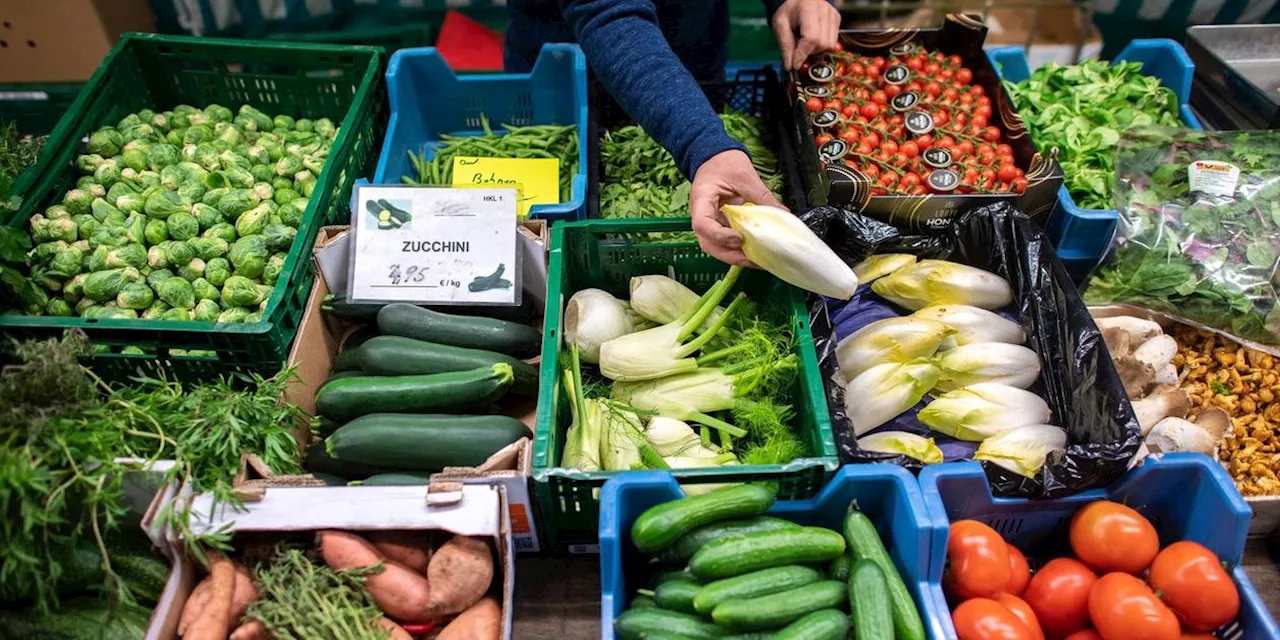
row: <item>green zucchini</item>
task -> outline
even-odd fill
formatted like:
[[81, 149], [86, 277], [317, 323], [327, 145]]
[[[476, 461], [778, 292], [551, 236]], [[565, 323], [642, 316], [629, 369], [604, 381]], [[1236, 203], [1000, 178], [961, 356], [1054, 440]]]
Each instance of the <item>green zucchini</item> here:
[[368, 374], [364, 371], [360, 370], [357, 362], [356, 368], [349, 368], [337, 371], [328, 377], [321, 386], [333, 381], [345, 378], [363, 376]]
[[477, 466], [500, 449], [530, 434], [528, 428], [518, 420], [505, 416], [473, 416], [398, 414], [370, 414], [351, 421], [324, 440], [328, 455], [340, 461], [349, 461], [402, 471], [434, 472], [449, 466]]
[[693, 602], [694, 597], [701, 588], [700, 584], [693, 580], [669, 580], [657, 586], [654, 592], [654, 600], [658, 607], [663, 609], [692, 614], [699, 613], [695, 610]]
[[312, 431], [312, 434], [320, 438], [325, 438], [341, 427], [343, 423], [329, 418], [321, 417], [316, 423]]
[[323, 299], [321, 310], [327, 314], [342, 319], [351, 320], [370, 319], [374, 318], [384, 305], [380, 303], [353, 303], [348, 301], [344, 295], [329, 294]]
[[708, 543], [692, 557], [689, 563], [689, 570], [700, 580], [717, 580], [776, 566], [827, 562], [845, 552], [845, 541], [837, 532], [817, 527], [803, 527], [797, 530], [766, 531], [732, 536]]
[[334, 357], [332, 364], [332, 370], [335, 375], [346, 371], [359, 371], [359, 365], [357, 357], [358, 347], [344, 349]]
[[813, 568], [797, 565], [765, 569], [713, 582], [701, 587], [693, 599], [694, 612], [705, 615], [710, 614], [720, 603], [734, 599], [752, 598], [783, 591], [822, 580], [821, 575]]
[[[540, 310], [532, 296], [524, 295], [520, 305], [426, 305], [424, 308], [456, 315], [484, 317], [525, 324], [533, 322], [538, 318]], [[382, 303], [351, 303], [342, 295], [329, 294], [322, 305], [322, 310], [329, 315], [348, 320], [367, 320], [376, 318], [379, 311], [386, 305]]]
[[361, 486], [402, 486], [425, 485], [429, 484], [430, 474], [426, 473], [406, 473], [391, 473], [377, 474], [357, 483]]
[[668, 548], [682, 536], [698, 527], [722, 520], [758, 515], [768, 509], [775, 500], [775, 491], [762, 485], [745, 484], [722, 488], [708, 493], [667, 502], [648, 509], [637, 518], [631, 529], [632, 542], [642, 551], [652, 554]]
[[772, 640], [844, 640], [850, 628], [849, 616], [837, 609], [826, 609], [808, 614], [772, 635]]
[[730, 629], [746, 631], [776, 629], [787, 625], [810, 613], [825, 609], [840, 607], [846, 601], [847, 584], [837, 581], [822, 581], [772, 594], [751, 598], [729, 600], [718, 605], [712, 612], [712, 619], [719, 626]]
[[851, 611], [851, 618], [856, 638], [868, 640], [895, 640], [893, 615], [885, 575], [876, 563], [870, 560], [859, 560], [854, 566], [848, 584], [848, 592]]
[[380, 331], [384, 334], [401, 336], [461, 347], [494, 351], [518, 358], [532, 358], [540, 353], [541, 335], [537, 330], [525, 325], [495, 319], [454, 315], [433, 311], [405, 303], [388, 304], [379, 312], [377, 321]]
[[324, 441], [308, 445], [304, 462], [304, 469], [314, 474], [319, 473], [330, 474], [348, 480], [358, 480], [379, 474], [397, 472], [393, 469], [346, 460], [336, 460], [327, 453]]
[[518, 359], [496, 352], [437, 344], [420, 340], [398, 336], [380, 336], [371, 339], [360, 347], [357, 359], [360, 368], [369, 374], [388, 376], [417, 375], [470, 370], [493, 365], [500, 362], [510, 364], [515, 378], [510, 392], [525, 396], [537, 396], [539, 369]]
[[731, 535], [783, 529], [796, 529], [800, 526], [790, 521], [766, 516], [758, 516], [753, 518], [721, 521], [699, 527], [682, 536], [670, 547], [657, 556], [658, 561], [664, 564], [684, 566], [697, 550], [710, 541]]
[[360, 416], [375, 413], [429, 413], [460, 412], [487, 407], [506, 393], [513, 382], [512, 368], [503, 362], [467, 371], [411, 376], [364, 377], [343, 378], [322, 386], [316, 394], [316, 410], [319, 415], [338, 421], [347, 421]]
[[145, 554], [133, 553], [109, 553], [111, 567], [124, 581], [140, 604], [153, 605], [158, 602], [169, 576], [169, 567], [150, 553]]
[[646, 640], [654, 633], [664, 633], [687, 637], [696, 640], [705, 640], [723, 638], [730, 636], [730, 632], [693, 615], [655, 608], [640, 608], [626, 610], [614, 620], [615, 631], [619, 640]]
[[365, 342], [374, 337], [380, 334], [375, 324], [364, 324], [357, 329], [345, 335], [342, 342], [339, 347], [342, 351], [354, 349], [358, 348]]
[[850, 572], [855, 561], [851, 553], [847, 552], [833, 559], [828, 567], [827, 573], [828, 579], [843, 581], [848, 581]]
[[312, 472], [312, 476], [317, 479], [322, 481], [327, 486], [346, 486], [350, 482], [346, 479], [330, 473], [320, 472]]
[[854, 509], [850, 509], [845, 518], [843, 532], [850, 551], [856, 560], [868, 560], [873, 562], [880, 568], [887, 584], [887, 593], [892, 607], [894, 632], [896, 640], [925, 640], [926, 636], [923, 623], [915, 602], [902, 579], [893, 561], [890, 557], [874, 525], [866, 515]]

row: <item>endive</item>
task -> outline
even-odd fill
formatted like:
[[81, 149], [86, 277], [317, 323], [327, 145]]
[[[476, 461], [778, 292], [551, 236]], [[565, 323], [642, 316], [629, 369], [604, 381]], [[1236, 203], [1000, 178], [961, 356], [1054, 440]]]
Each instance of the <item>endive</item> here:
[[941, 371], [926, 358], [904, 363], [888, 363], [871, 367], [849, 382], [844, 393], [845, 410], [854, 428], [854, 436], [860, 436], [880, 426], [911, 408], [935, 385]]
[[747, 258], [760, 267], [792, 285], [822, 295], [843, 300], [851, 298], [859, 282], [853, 270], [838, 257], [833, 250], [792, 213], [776, 207], [760, 205], [725, 205], [721, 209], [732, 228], [743, 236], [742, 249]]
[[1047, 423], [1051, 416], [1051, 410], [1041, 397], [1029, 391], [998, 383], [979, 383], [942, 394], [918, 413], [918, 419], [933, 430], [962, 440], [981, 441], [1008, 430], [1023, 426]]
[[974, 343], [948, 350], [937, 357], [936, 362], [943, 372], [937, 387], [944, 392], [978, 383], [987, 382], [1004, 384], [1022, 389], [1029, 387], [1039, 378], [1042, 363], [1035, 352], [1025, 346], [1003, 343]]
[[890, 362], [901, 362], [934, 355], [943, 340], [954, 333], [954, 329], [940, 322], [909, 317], [895, 317], [872, 322], [840, 341], [836, 350], [837, 360], [846, 380], [851, 380], [873, 366]]
[[857, 440], [858, 447], [866, 451], [904, 455], [926, 464], [935, 464], [943, 462], [943, 454], [932, 438], [926, 438], [916, 434], [902, 431], [884, 431], [863, 436]]
[[909, 254], [891, 253], [893, 254], [878, 254], [870, 256], [852, 267], [859, 284], [866, 284], [912, 264], [918, 260], [917, 256]]
[[582, 360], [591, 363], [598, 363], [600, 347], [604, 342], [634, 332], [636, 327], [633, 315], [624, 302], [602, 290], [592, 288], [575, 292], [566, 305], [564, 313], [564, 338], [567, 343], [576, 345], [580, 350]]
[[929, 305], [948, 304], [965, 304], [987, 309], [1000, 308], [1012, 303], [1012, 290], [1007, 281], [995, 274], [970, 266], [943, 260], [922, 260], [915, 264], [901, 269], [872, 283], [872, 290], [882, 297], [904, 308], [916, 310]]
[[997, 342], [1013, 344], [1024, 344], [1026, 336], [1020, 324], [988, 310], [964, 304], [929, 305], [916, 311], [910, 317], [933, 320], [946, 324], [955, 330], [955, 334], [939, 347], [943, 349], [975, 343], [986, 343]]
[[974, 455], [975, 459], [988, 461], [1027, 477], [1035, 477], [1043, 466], [1048, 453], [1065, 450], [1067, 443], [1067, 435], [1064, 430], [1055, 426], [1038, 424], [1019, 427], [986, 439], [979, 446]]

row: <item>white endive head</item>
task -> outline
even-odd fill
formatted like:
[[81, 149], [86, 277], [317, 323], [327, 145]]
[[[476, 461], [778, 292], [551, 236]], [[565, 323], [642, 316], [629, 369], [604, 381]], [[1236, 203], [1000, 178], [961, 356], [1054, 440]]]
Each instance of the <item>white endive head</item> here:
[[994, 383], [980, 383], [948, 392], [929, 403], [917, 416], [920, 421], [935, 431], [963, 440], [980, 441], [1008, 430], [1027, 425], [1047, 423], [1051, 417], [1051, 411], [1045, 401], [1034, 393], [1011, 386]]
[[906, 363], [888, 363], [871, 367], [849, 382], [845, 390], [845, 410], [854, 428], [854, 436], [860, 436], [898, 416], [916, 404], [936, 383], [941, 371], [926, 358]]
[[701, 438], [686, 422], [663, 416], [655, 416], [650, 419], [645, 432], [645, 437], [654, 448], [660, 456], [686, 455], [686, 451], [691, 455], [702, 449]]
[[[631, 278], [629, 286], [631, 307], [635, 313], [648, 320], [660, 324], [674, 322], [697, 303], [700, 296], [692, 290], [679, 282], [664, 275], [644, 275]], [[717, 311], [712, 313], [711, 319], [719, 315]]]
[[872, 283], [873, 291], [893, 303], [908, 309], [917, 310], [929, 305], [954, 304], [965, 304], [987, 309], [998, 309], [1011, 303], [1013, 298], [1009, 283], [999, 276], [981, 269], [945, 260], [922, 260], [915, 264], [901, 269]]
[[599, 363], [600, 346], [605, 342], [633, 332], [635, 327], [624, 303], [603, 290], [591, 288], [578, 291], [570, 299], [566, 305], [563, 319], [565, 340], [567, 344], [574, 344], [578, 346], [582, 360], [591, 363]]
[[894, 254], [878, 254], [870, 256], [852, 267], [859, 284], [865, 284], [901, 269], [916, 262], [918, 258], [914, 255], [908, 254], [892, 253]]
[[743, 253], [756, 265], [792, 285], [822, 295], [843, 300], [851, 298], [859, 282], [852, 269], [839, 258], [832, 249], [792, 213], [772, 206], [754, 205], [726, 205], [721, 208], [732, 228], [743, 236]]
[[975, 343], [985, 343], [998, 342], [1014, 344], [1023, 344], [1026, 337], [1021, 325], [985, 309], [963, 304], [929, 305], [914, 312], [911, 317], [935, 320], [946, 324], [955, 330], [955, 334], [941, 347], [948, 348], [948, 341], [960, 346]]
[[946, 391], [983, 382], [999, 383], [1023, 389], [1031, 386], [1038, 379], [1041, 369], [1041, 361], [1035, 352], [1025, 346], [1003, 343], [976, 343], [954, 348], [939, 355], [935, 361], [942, 370], [942, 375], [937, 388]]
[[837, 360], [846, 380], [851, 380], [873, 366], [890, 362], [903, 362], [934, 355], [942, 341], [955, 331], [949, 326], [940, 322], [909, 317], [895, 317], [872, 322], [839, 342], [836, 350]]
[[988, 461], [1026, 477], [1035, 477], [1043, 466], [1047, 456], [1051, 451], [1065, 450], [1067, 443], [1067, 433], [1057, 426], [1038, 424], [1025, 426], [1009, 430], [984, 440], [979, 446], [974, 456], [975, 459]]
[[867, 451], [904, 455], [926, 464], [935, 464], [943, 462], [943, 454], [932, 438], [926, 438], [916, 434], [902, 431], [887, 431], [870, 434], [862, 437], [857, 440], [858, 447]]

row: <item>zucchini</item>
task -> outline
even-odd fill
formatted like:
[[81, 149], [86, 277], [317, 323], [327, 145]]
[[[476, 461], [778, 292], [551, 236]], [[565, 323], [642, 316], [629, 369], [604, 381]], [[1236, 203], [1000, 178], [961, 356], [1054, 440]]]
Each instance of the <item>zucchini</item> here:
[[317, 479], [322, 481], [327, 486], [347, 486], [349, 480], [333, 474], [322, 472], [313, 472], [312, 476]]
[[430, 474], [426, 473], [387, 473], [374, 475], [362, 481], [357, 482], [361, 486], [408, 486], [425, 485], [429, 484]]
[[698, 578], [704, 580], [716, 580], [735, 576], [762, 569], [792, 564], [806, 564], [826, 562], [845, 552], [845, 540], [837, 533], [828, 529], [816, 527], [803, 527], [796, 530], [767, 531], [726, 537], [709, 543], [696, 553], [689, 563], [689, 570]]
[[518, 358], [532, 358], [540, 353], [541, 334], [530, 326], [488, 318], [455, 315], [433, 311], [405, 303], [388, 304], [378, 313], [377, 322], [380, 331], [384, 334], [401, 336], [461, 347], [494, 351]]
[[850, 509], [845, 518], [843, 530], [845, 539], [855, 560], [868, 560], [874, 562], [880, 569], [884, 576], [893, 614], [893, 623], [896, 640], [925, 640], [926, 636], [923, 623], [915, 602], [902, 579], [873, 524], [866, 515], [854, 509]]
[[682, 536], [670, 547], [657, 556], [658, 561], [665, 564], [684, 566], [697, 550], [710, 541], [731, 535], [783, 529], [796, 529], [800, 526], [790, 521], [764, 516], [758, 516], [753, 518], [717, 522], [697, 528]]
[[687, 637], [696, 640], [704, 640], [728, 637], [732, 633], [693, 615], [655, 608], [642, 608], [626, 610], [614, 620], [615, 631], [619, 640], [646, 640], [654, 633], [664, 633]]
[[858, 560], [853, 569], [848, 584], [848, 590], [852, 622], [855, 632], [855, 637], [861, 640], [894, 640], [895, 636], [892, 607], [884, 574], [877, 564], [870, 560]]
[[150, 553], [145, 554], [131, 553], [108, 553], [112, 568], [123, 580], [139, 603], [151, 606], [158, 602], [169, 576], [169, 567]]
[[337, 460], [331, 457], [326, 450], [324, 442], [317, 442], [308, 445], [304, 462], [304, 469], [314, 474], [328, 474], [349, 480], [357, 480], [384, 473], [392, 473], [396, 470], [372, 465], [359, 463], [347, 460]]
[[657, 606], [663, 609], [692, 614], [698, 613], [694, 607], [694, 597], [702, 587], [698, 582], [691, 580], [669, 580], [656, 587], [653, 598]]
[[359, 364], [357, 358], [358, 347], [353, 347], [342, 350], [334, 358], [332, 364], [332, 370], [334, 374], [339, 374], [346, 371], [359, 371]]
[[324, 441], [328, 455], [340, 461], [349, 461], [402, 471], [435, 472], [449, 466], [477, 466], [495, 452], [529, 434], [528, 428], [518, 420], [505, 416], [415, 415], [405, 414], [370, 414], [347, 423]]
[[[521, 305], [428, 305], [424, 308], [456, 315], [484, 317], [524, 324], [531, 323], [538, 319], [540, 311], [532, 295], [522, 296]], [[367, 320], [376, 318], [379, 311], [386, 305], [382, 303], [353, 303], [348, 301], [345, 296], [332, 294], [325, 298], [321, 309], [329, 315], [348, 320]]]
[[701, 587], [693, 599], [694, 612], [705, 615], [710, 614], [720, 603], [734, 599], [752, 598], [788, 590], [822, 580], [821, 575], [814, 569], [798, 565], [792, 565], [766, 569], [716, 581]]
[[503, 362], [467, 371], [411, 376], [343, 378], [324, 385], [317, 391], [315, 399], [317, 414], [338, 421], [346, 421], [371, 413], [438, 413], [467, 411], [487, 407], [506, 393], [513, 382], [512, 368]]
[[539, 369], [518, 359], [496, 352], [437, 344], [399, 336], [379, 336], [369, 340], [360, 347], [357, 362], [362, 370], [372, 375], [395, 376], [428, 374], [472, 370], [502, 362], [511, 366], [515, 378], [510, 392], [525, 396], [537, 396]]
[[722, 488], [708, 493], [683, 498], [658, 505], [647, 510], [637, 518], [631, 529], [632, 542], [642, 551], [652, 554], [670, 547], [682, 536], [698, 527], [726, 519], [758, 515], [768, 509], [775, 501], [775, 491], [762, 485], [745, 484]]
[[375, 324], [364, 324], [355, 330], [348, 333], [344, 336], [338, 348], [342, 351], [356, 349], [371, 338], [376, 337], [380, 334]]
[[843, 581], [847, 582], [853, 565], [855, 561], [851, 553], [846, 552], [832, 560], [827, 571], [827, 575], [829, 579]]
[[845, 603], [847, 584], [837, 581], [821, 581], [773, 594], [752, 598], [730, 600], [717, 605], [712, 614], [712, 619], [717, 625], [734, 630], [764, 630], [781, 628], [815, 611], [839, 607]]
[[808, 614], [772, 635], [772, 640], [844, 640], [850, 627], [849, 616], [837, 609], [826, 609]]
[[360, 369], [357, 362], [356, 368], [349, 368], [337, 371], [331, 375], [323, 382], [321, 386], [333, 381], [345, 378], [362, 376], [366, 375], [366, 372]]
[[343, 425], [343, 423], [327, 418], [323, 417], [318, 420], [313, 429], [312, 434], [320, 438], [326, 438]]
[[329, 294], [324, 298], [321, 308], [324, 313], [339, 318], [349, 320], [356, 320], [376, 318], [377, 314], [385, 304], [378, 303], [350, 303], [344, 295]]

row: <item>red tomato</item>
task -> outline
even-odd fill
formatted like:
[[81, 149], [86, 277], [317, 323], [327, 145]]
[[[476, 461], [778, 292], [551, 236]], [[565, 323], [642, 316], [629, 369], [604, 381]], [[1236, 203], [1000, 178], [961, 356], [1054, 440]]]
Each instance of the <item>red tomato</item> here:
[[880, 143], [880, 137], [875, 131], [869, 131], [864, 134], [863, 143], [873, 148], [878, 147]]
[[924, 62], [922, 58], [918, 57], [911, 57], [906, 62], [906, 66], [913, 71], [919, 71], [924, 67]]
[[815, 141], [816, 146], [821, 146], [827, 142], [831, 141], [833, 139], [831, 135], [824, 133], [816, 136]]
[[836, 110], [839, 111], [843, 106], [838, 100], [832, 99], [825, 102], [823, 106], [824, 109]]
[[969, 84], [973, 78], [972, 72], [966, 68], [961, 68], [956, 72], [955, 77], [956, 81], [962, 84]]
[[1005, 592], [1017, 596], [1021, 597], [1025, 590], [1030, 579], [1030, 570], [1029, 565], [1024, 555], [1015, 546], [1010, 544], [1008, 548], [1010, 560], [1010, 569], [1011, 573], [1009, 582], [1005, 588]]
[[880, 170], [878, 165], [869, 163], [862, 168], [862, 173], [874, 181], [879, 176]]
[[839, 52], [843, 51], [842, 45], [837, 41], [832, 47], [827, 50], [830, 52]]
[[902, 89], [899, 85], [887, 85], [884, 90], [889, 99], [901, 93]]
[[1017, 178], [1016, 168], [1011, 165], [1002, 165], [999, 170], [997, 176], [1001, 182], [1009, 183], [1013, 181]]
[[844, 107], [841, 112], [845, 119], [853, 119], [857, 117], [859, 113], [859, 104], [851, 102]]
[[1085, 630], [1078, 631], [1066, 637], [1065, 640], [1103, 640], [1102, 636], [1095, 630], [1091, 629], [1083, 629]]
[[[1130, 507], [1110, 501], [1098, 501], [1087, 505], [1075, 514], [1071, 521], [1069, 534], [1072, 549], [1080, 560], [1100, 573], [1118, 571], [1136, 574], [1149, 567], [1159, 550], [1159, 540], [1155, 529], [1147, 519]], [[1018, 188], [1015, 180], [1015, 191], [1021, 192]]]
[[872, 153], [872, 148], [866, 144], [866, 139], [864, 138], [862, 143], [855, 149], [855, 153], [862, 155], [868, 155]]
[[1006, 593], [999, 593], [993, 599], [1003, 605], [1016, 615], [1018, 618], [1027, 628], [1031, 632], [1031, 636], [1036, 640], [1044, 640], [1044, 635], [1042, 630], [1034, 613], [1026, 602], [1016, 596]]
[[970, 94], [976, 97], [983, 96], [985, 91], [981, 85], [972, 85], [969, 89]]
[[880, 106], [872, 102], [869, 102], [862, 105], [860, 109], [860, 114], [869, 119], [877, 117], [880, 113]]
[[1062, 638], [1085, 627], [1088, 619], [1088, 599], [1090, 591], [1097, 580], [1096, 575], [1085, 565], [1072, 558], [1059, 558], [1050, 561], [1032, 576], [1022, 596], [1035, 613], [1046, 635], [1051, 638]]
[[941, 69], [941, 65], [936, 62], [929, 62], [924, 66], [923, 71], [926, 75], [933, 77], [933, 76], [937, 76]]
[[820, 112], [823, 107], [823, 101], [817, 97], [811, 97], [806, 100], [806, 110], [812, 113]]
[[893, 140], [886, 140], [880, 145], [880, 149], [887, 153], [891, 154], [895, 153], [899, 151], [899, 145]]
[[1212, 631], [1234, 620], [1239, 610], [1239, 595], [1235, 585], [1214, 553], [1200, 544], [1188, 540], [1171, 544], [1159, 553], [1152, 562], [1148, 582], [1166, 604], [1175, 612], [1186, 627], [1196, 631]]
[[1012, 156], [1012, 150], [1010, 145], [1001, 143], [996, 146], [996, 153], [1001, 156]]
[[900, 181], [903, 188], [913, 188], [921, 185], [921, 177], [916, 173], [906, 173]]
[[1013, 186], [1014, 192], [1019, 194], [1024, 193], [1027, 188], [1029, 184], [1025, 178], [1019, 178], [1014, 181]]
[[871, 100], [876, 103], [880, 105], [885, 105], [888, 101], [888, 97], [885, 91], [878, 90], [871, 94]]
[[988, 126], [982, 136], [983, 139], [989, 142], [999, 142], [1001, 134], [999, 128], [992, 126]]
[[1190, 633], [1184, 631], [1181, 636], [1181, 640], [1216, 640], [1216, 636], [1211, 633]]
[[906, 141], [901, 144], [898, 150], [909, 158], [915, 158], [919, 153], [919, 145], [913, 141]]
[[959, 152], [965, 155], [973, 154], [974, 149], [974, 145], [972, 141], [966, 139], [960, 141], [957, 145]]
[[948, 59], [948, 65], [952, 67], [959, 67], [963, 64], [962, 58], [958, 55], [952, 54]]
[[935, 96], [939, 95], [942, 91], [942, 87], [939, 82], [933, 81], [929, 81], [925, 86], [925, 91], [931, 96]]
[[991, 115], [991, 109], [989, 105], [983, 105], [980, 103], [974, 110], [974, 114], [977, 116], [981, 116], [988, 119]]
[[1104, 640], [1179, 640], [1181, 633], [1176, 615], [1139, 579], [1126, 573], [1115, 572], [1106, 574], [1099, 579], [1090, 591], [1089, 600], [1089, 615], [1095, 627]]
[[1003, 589], [1010, 579], [1010, 562], [1008, 558], [1008, 545], [995, 530], [984, 524], [973, 520], [962, 520], [951, 525], [948, 542], [949, 569], [955, 586], [956, 595], [962, 599], [991, 596]]
[[1036, 636], [1030, 631], [1017, 615], [1004, 605], [994, 600], [983, 598], [976, 598], [965, 601], [952, 612], [952, 618], [959, 640], [1035, 640]]
[[934, 137], [928, 134], [924, 134], [915, 138], [915, 141], [921, 150], [930, 148], [934, 143]]

